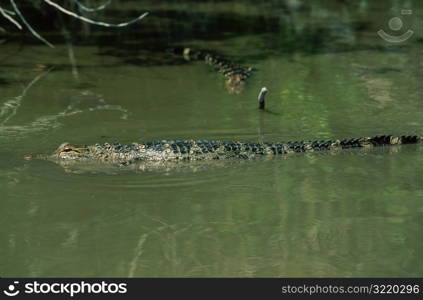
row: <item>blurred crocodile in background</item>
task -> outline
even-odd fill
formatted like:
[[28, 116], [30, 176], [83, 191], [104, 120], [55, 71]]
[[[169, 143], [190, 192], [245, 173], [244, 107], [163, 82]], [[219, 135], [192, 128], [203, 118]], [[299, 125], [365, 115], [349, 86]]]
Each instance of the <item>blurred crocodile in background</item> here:
[[251, 75], [254, 70], [253, 68], [237, 64], [221, 56], [207, 51], [199, 50], [187, 47], [177, 47], [172, 49], [174, 54], [183, 56], [185, 60], [191, 61], [203, 61], [207, 64], [211, 66], [218, 72], [223, 74], [226, 78], [225, 84], [227, 89], [229, 93], [239, 94], [243, 90], [246, 81]]
[[396, 136], [386, 135], [380, 136], [355, 138], [340, 140], [314, 141], [305, 141], [281, 143], [273, 143], [269, 142], [261, 143], [222, 141], [189, 140], [179, 141], [162, 141], [126, 144], [114, 143], [97, 144], [88, 146], [84, 145], [80, 146], [67, 143], [61, 145], [51, 154], [44, 154], [26, 155], [25, 159], [43, 159], [64, 165], [75, 163], [95, 162], [95, 163], [121, 166], [125, 166], [138, 163], [146, 165], [166, 162], [189, 161], [237, 159], [249, 160], [259, 157], [281, 156], [291, 153], [296, 153], [322, 151], [336, 151], [341, 149], [383, 146], [406, 144], [416, 144], [422, 141], [422, 137], [416, 135], [404, 136]]

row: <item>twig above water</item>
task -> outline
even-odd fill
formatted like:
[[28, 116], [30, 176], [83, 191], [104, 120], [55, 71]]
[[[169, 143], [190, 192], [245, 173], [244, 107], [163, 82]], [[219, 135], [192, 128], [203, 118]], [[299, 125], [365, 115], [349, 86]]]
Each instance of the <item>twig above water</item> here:
[[[44, 38], [34, 29], [21, 12], [18, 6], [14, 0], [9, 0], [13, 8], [13, 11], [6, 10], [0, 6], [0, 15], [1, 15], [16, 26], [20, 30], [23, 28], [20, 22], [38, 39], [50, 47], [54, 48], [54, 45], [52, 44]], [[115, 28], [119, 28], [128, 26], [137, 22], [145, 17], [150, 13], [146, 12], [135, 18], [129, 21], [115, 24], [92, 20], [92, 19], [82, 16], [67, 9], [53, 1], [49, 0], [43, 0], [43, 2], [53, 7], [63, 13], [73, 17], [82, 21], [83, 22], [99, 26]], [[87, 12], [92, 12], [101, 10], [106, 8], [110, 4], [112, 0], [109, 0], [105, 3], [99, 6], [94, 8], [90, 8], [81, 3], [79, 0], [73, 0], [73, 2], [77, 4], [80, 9]], [[12, 15], [17, 15], [21, 22], [13, 18]]]
[[72, 0], [73, 2], [77, 4], [79, 8], [85, 11], [89, 12], [93, 12], [105, 9], [112, 1], [113, 0], [109, 0], [107, 1], [103, 4], [99, 6], [94, 8], [90, 8], [84, 5], [78, 0]]

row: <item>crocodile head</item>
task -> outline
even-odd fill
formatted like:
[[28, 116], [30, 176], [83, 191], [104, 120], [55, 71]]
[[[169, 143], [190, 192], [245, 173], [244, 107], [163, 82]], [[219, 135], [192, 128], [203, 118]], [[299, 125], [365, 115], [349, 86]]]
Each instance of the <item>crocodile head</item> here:
[[90, 155], [90, 151], [89, 147], [81, 145], [74, 145], [67, 143], [62, 143], [50, 156], [50, 158], [54, 159], [65, 160], [81, 160], [90, 158], [89, 153]]
[[67, 143], [63, 143], [51, 154], [30, 154], [24, 155], [24, 159], [28, 160], [37, 159], [41, 159], [57, 161], [57, 160], [64, 161], [78, 160], [82, 160], [90, 158], [90, 151], [89, 147], [85, 146], [80, 146], [74, 145]]

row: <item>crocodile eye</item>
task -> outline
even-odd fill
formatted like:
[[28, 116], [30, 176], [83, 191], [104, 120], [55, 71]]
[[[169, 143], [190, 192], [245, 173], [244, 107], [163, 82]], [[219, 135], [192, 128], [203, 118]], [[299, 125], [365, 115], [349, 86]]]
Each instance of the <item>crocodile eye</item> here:
[[61, 151], [64, 152], [69, 152], [73, 151], [79, 153], [79, 151], [77, 149], [69, 147], [65, 148]]

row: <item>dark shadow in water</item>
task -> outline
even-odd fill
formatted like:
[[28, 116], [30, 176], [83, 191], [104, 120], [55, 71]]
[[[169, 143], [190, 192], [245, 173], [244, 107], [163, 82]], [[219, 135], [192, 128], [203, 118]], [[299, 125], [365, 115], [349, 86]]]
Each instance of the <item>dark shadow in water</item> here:
[[2, 78], [0, 78], [0, 85], [9, 85], [10, 83], [10, 81], [6, 79]]
[[385, 67], [377, 68], [361, 67], [357, 67], [357, 68], [360, 72], [361, 70], [363, 74], [371, 73], [376, 74], [381, 74], [396, 73], [400, 73], [404, 71], [404, 70], [399, 68]]
[[[216, 11], [211, 9], [207, 12], [200, 12], [192, 10], [180, 10], [168, 8], [162, 9], [152, 9], [148, 18], [138, 24], [117, 30], [93, 26], [90, 35], [84, 34], [83, 24], [79, 20], [66, 19], [68, 28], [72, 33], [75, 46], [90, 46], [95, 45], [99, 47], [98, 54], [122, 58], [123, 63], [141, 66], [162, 65], [176, 65], [184, 63], [183, 59], [170, 56], [164, 50], [175, 45], [188, 45], [194, 41], [201, 42], [205, 44], [212, 41], [224, 41], [242, 37], [247, 38], [239, 45], [232, 45], [237, 49], [237, 53], [224, 53], [235, 56], [227, 58], [240, 63], [247, 61], [258, 61], [273, 56], [297, 54], [310, 55], [329, 53], [360, 51], [402, 51], [404, 46], [389, 46], [360, 44], [354, 41], [344, 42], [344, 38], [358, 35], [362, 32], [370, 30], [371, 26], [370, 22], [358, 21], [345, 22], [338, 16], [339, 21], [328, 23], [318, 23], [308, 22], [312, 18], [317, 18], [311, 14], [310, 3], [302, 3], [300, 9], [290, 10], [285, 4], [272, 3], [281, 14], [269, 15], [269, 11], [264, 10], [258, 5], [256, 15], [247, 15], [242, 13]], [[57, 11], [48, 9], [42, 12], [28, 6], [24, 13], [30, 17], [34, 17], [49, 13], [49, 18], [37, 18], [37, 29], [53, 43], [58, 45], [66, 42], [54, 20], [57, 19]], [[130, 19], [139, 15], [140, 11], [136, 9], [131, 10], [110, 7], [102, 12], [101, 18], [126, 19]], [[25, 44], [39, 44], [38, 40], [29, 35], [25, 39]], [[345, 3], [344, 8], [353, 14], [354, 7]], [[333, 9], [327, 11], [337, 16]], [[180, 1], [183, 4], [191, 1]]]
[[279, 112], [277, 112], [267, 109], [267, 108], [265, 109], [260, 111], [261, 113], [277, 116], [281, 116], [283, 115]]

